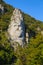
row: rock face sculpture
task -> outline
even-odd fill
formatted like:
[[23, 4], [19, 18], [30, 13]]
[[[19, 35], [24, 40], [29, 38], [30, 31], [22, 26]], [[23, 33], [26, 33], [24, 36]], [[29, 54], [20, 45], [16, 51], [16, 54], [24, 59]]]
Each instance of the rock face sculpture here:
[[22, 14], [21, 13], [19, 9], [15, 9], [13, 12], [13, 14], [11, 18], [10, 24], [8, 29], [8, 33], [11, 40], [11, 41], [15, 42], [13, 43], [13, 47], [16, 43], [16, 42], [21, 46], [25, 45], [24, 44], [25, 39], [24, 41], [25, 37], [25, 27]]

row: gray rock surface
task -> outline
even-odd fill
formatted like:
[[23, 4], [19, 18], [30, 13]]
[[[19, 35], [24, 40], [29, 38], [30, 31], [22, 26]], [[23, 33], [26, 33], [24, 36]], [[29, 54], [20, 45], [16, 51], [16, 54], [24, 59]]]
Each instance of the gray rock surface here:
[[24, 43], [25, 39], [24, 41], [25, 37], [25, 27], [22, 14], [21, 13], [19, 9], [15, 9], [13, 12], [13, 15], [11, 17], [10, 26], [9, 24], [8, 33], [11, 40], [9, 41], [13, 41], [13, 44], [11, 45], [15, 46], [17, 42], [18, 43], [19, 43], [20, 46], [24, 46]]

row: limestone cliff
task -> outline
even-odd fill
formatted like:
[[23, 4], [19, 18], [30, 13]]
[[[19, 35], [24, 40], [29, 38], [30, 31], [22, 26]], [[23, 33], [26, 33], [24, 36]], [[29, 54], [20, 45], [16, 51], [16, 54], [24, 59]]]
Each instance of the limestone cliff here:
[[22, 14], [21, 14], [20, 10], [15, 8], [15, 10], [14, 10], [12, 15], [11, 18], [10, 24], [8, 29], [8, 33], [11, 40], [9, 41], [13, 42], [12, 44], [14, 47], [15, 43], [19, 43], [19, 45], [23, 46], [25, 41], [25, 27]]

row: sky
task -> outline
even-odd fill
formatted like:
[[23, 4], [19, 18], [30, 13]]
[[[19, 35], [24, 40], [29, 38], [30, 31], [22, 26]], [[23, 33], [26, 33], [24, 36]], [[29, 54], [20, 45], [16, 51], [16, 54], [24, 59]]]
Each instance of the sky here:
[[5, 2], [11, 5], [16, 8], [21, 9], [21, 11], [25, 12], [26, 13], [39, 20], [43, 21], [43, 0], [4, 0]]

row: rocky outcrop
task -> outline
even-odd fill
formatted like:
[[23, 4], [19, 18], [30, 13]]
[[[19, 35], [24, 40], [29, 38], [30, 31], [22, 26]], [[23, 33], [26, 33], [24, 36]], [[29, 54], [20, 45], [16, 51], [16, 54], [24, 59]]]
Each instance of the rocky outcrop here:
[[11, 18], [10, 24], [8, 30], [9, 37], [11, 42], [13, 42], [12, 44], [14, 47], [17, 42], [20, 46], [24, 46], [25, 38], [25, 27], [23, 17], [20, 11], [21, 10], [15, 9], [13, 12], [13, 14]]
[[3, 14], [4, 12], [4, 8], [0, 3], [0, 13]]
[[30, 42], [29, 41], [29, 33], [28, 32], [24, 33], [26, 34], [25, 39], [26, 43]]

